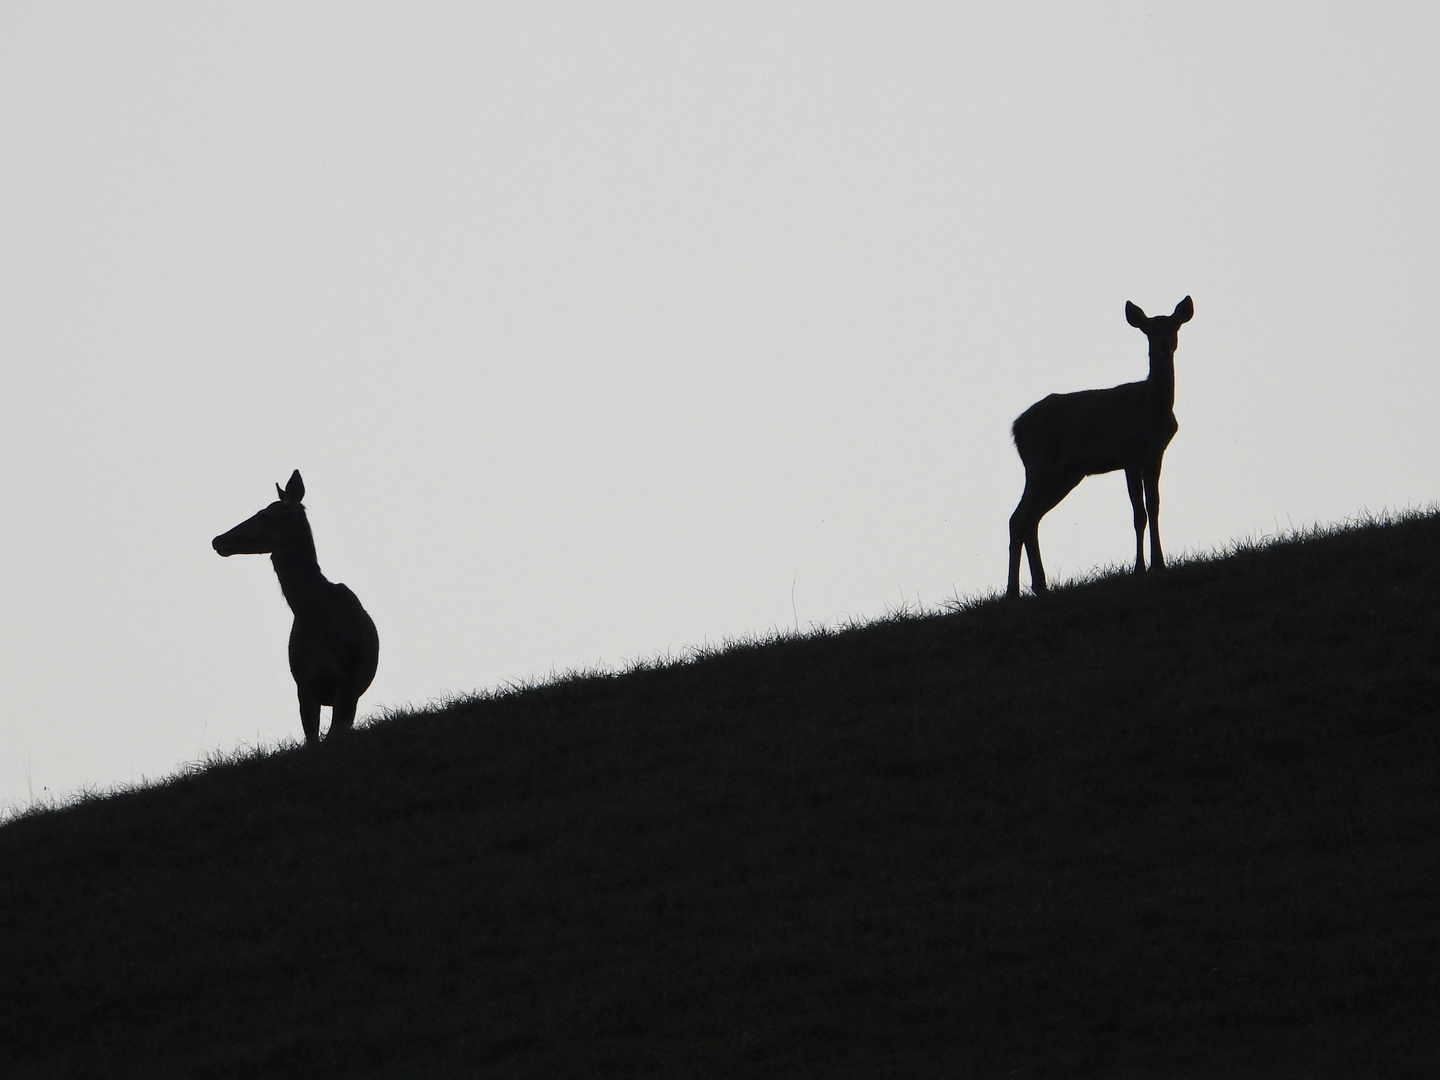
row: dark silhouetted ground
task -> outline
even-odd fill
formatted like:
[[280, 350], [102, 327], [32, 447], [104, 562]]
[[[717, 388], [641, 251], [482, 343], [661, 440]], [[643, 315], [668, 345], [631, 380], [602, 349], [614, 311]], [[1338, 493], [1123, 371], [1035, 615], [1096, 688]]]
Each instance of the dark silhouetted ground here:
[[0, 1077], [29, 1077], [1237, 1077], [1433, 1077], [1440, 1054], [1440, 518], [1421, 516], [1173, 567], [1146, 580], [1114, 577], [1029, 600], [755, 646], [616, 677], [582, 678], [377, 724], [342, 744], [219, 766], [164, 786], [28, 816], [0, 830]]

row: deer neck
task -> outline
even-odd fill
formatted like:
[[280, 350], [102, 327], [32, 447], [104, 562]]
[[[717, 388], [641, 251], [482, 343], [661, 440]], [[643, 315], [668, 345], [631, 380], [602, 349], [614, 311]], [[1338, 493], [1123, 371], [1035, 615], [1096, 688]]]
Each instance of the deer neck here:
[[298, 613], [312, 606], [328, 584], [319, 568], [313, 541], [308, 535], [304, 539], [272, 552], [271, 558], [282, 592], [293, 612]]
[[1174, 403], [1174, 369], [1173, 352], [1159, 351], [1151, 351], [1150, 356], [1150, 369], [1148, 383], [1151, 389], [1151, 398], [1158, 411], [1172, 411]]

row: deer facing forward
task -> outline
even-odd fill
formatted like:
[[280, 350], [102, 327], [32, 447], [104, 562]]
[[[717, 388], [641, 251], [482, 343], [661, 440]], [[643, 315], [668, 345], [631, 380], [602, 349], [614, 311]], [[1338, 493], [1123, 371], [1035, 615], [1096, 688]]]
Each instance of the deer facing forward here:
[[290, 669], [296, 682], [301, 722], [308, 746], [319, 743], [319, 719], [321, 706], [333, 707], [328, 739], [351, 730], [360, 697], [370, 685], [378, 667], [378, 636], [375, 625], [350, 588], [326, 579], [319, 569], [313, 538], [302, 501], [306, 489], [297, 469], [283, 490], [276, 484], [279, 499], [211, 542], [219, 555], [270, 554], [281, 588], [294, 617], [288, 648]]
[[1008, 597], [1020, 596], [1020, 562], [1022, 546], [1028, 557], [1033, 590], [1040, 593], [1047, 587], [1038, 544], [1038, 524], [1084, 477], [1124, 469], [1133, 514], [1136, 539], [1135, 573], [1144, 574], [1143, 539], [1148, 517], [1151, 536], [1151, 568], [1164, 568], [1159, 531], [1159, 481], [1163, 455], [1179, 426], [1174, 415], [1174, 359], [1180, 326], [1193, 318], [1193, 302], [1187, 295], [1170, 315], [1147, 316], [1135, 303], [1126, 302], [1126, 321], [1146, 334], [1149, 342], [1150, 373], [1146, 380], [1103, 389], [1050, 395], [1033, 405], [1015, 420], [1011, 433], [1027, 474], [1023, 494], [1010, 522]]

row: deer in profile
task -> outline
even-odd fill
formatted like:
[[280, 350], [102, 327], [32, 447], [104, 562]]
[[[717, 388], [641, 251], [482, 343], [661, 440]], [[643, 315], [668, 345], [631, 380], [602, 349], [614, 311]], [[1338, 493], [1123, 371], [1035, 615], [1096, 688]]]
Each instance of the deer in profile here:
[[1144, 574], [1143, 540], [1148, 518], [1151, 536], [1151, 569], [1163, 569], [1164, 561], [1159, 532], [1159, 483], [1163, 454], [1179, 427], [1174, 415], [1174, 359], [1180, 326], [1193, 318], [1193, 302], [1187, 295], [1170, 315], [1147, 316], [1135, 303], [1126, 302], [1126, 321], [1147, 335], [1150, 367], [1148, 379], [1104, 389], [1049, 395], [1022, 413], [1012, 425], [1012, 436], [1026, 472], [1024, 492], [1010, 522], [1008, 597], [1020, 596], [1020, 563], [1022, 547], [1027, 555], [1034, 592], [1045, 592], [1046, 581], [1038, 544], [1038, 526], [1041, 519], [1087, 476], [1124, 469], [1133, 514], [1136, 539], [1135, 574]]
[[308, 746], [318, 745], [321, 706], [332, 706], [332, 719], [327, 740], [351, 730], [360, 696], [369, 688], [377, 669], [379, 643], [375, 625], [352, 591], [343, 584], [329, 582], [319, 570], [312, 533], [302, 501], [306, 489], [297, 469], [283, 490], [276, 484], [278, 500], [212, 541], [215, 551], [223, 557], [239, 554], [270, 554], [281, 590], [294, 615], [288, 648], [290, 669], [296, 683], [301, 723]]

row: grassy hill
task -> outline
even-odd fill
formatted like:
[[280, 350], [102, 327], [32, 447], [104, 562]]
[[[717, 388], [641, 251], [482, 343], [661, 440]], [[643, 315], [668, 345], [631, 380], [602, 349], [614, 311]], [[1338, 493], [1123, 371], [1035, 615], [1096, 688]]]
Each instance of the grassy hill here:
[[580, 678], [380, 723], [342, 744], [229, 764], [156, 788], [25, 817], [0, 829], [0, 1077], [1166, 1076], [1433, 1076], [1440, 1050], [1440, 517], [1419, 516], [1245, 550], [1142, 579], [1112, 577], [1027, 600], [753, 646], [614, 677]]

